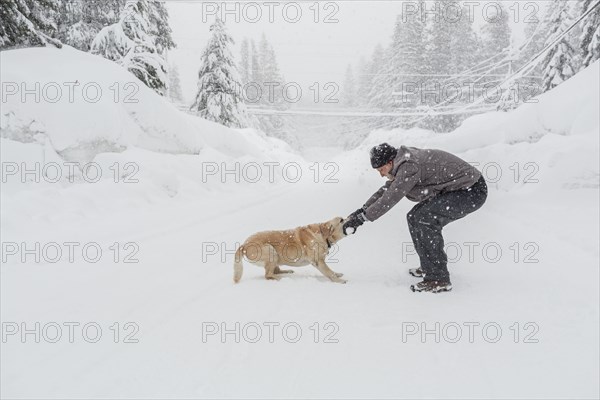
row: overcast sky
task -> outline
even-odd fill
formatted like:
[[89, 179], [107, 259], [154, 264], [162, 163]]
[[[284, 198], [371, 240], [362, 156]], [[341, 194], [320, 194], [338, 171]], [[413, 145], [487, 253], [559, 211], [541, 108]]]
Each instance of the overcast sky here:
[[[239, 61], [239, 45], [245, 36], [258, 42], [263, 32], [275, 49], [280, 69], [286, 80], [298, 82], [306, 88], [318, 81], [320, 87], [331, 81], [342, 85], [347, 64], [356, 65], [361, 56], [368, 58], [377, 44], [387, 45], [393, 32], [396, 16], [402, 12], [404, 3], [417, 3], [390, 0], [298, 2], [283, 3], [279, 2], [204, 2], [189, 0], [171, 0], [167, 3], [174, 38], [178, 47], [169, 54], [169, 63], [177, 65], [180, 71], [183, 93], [187, 101], [191, 101], [195, 95], [200, 56], [210, 34], [209, 27], [214, 20], [215, 6], [219, 5], [231, 12], [222, 16], [229, 32], [237, 42], [233, 53]], [[507, 6], [519, 4], [509, 11], [517, 42], [521, 40], [526, 17], [535, 14], [543, 16], [544, 2], [505, 2]], [[485, 21], [482, 14], [494, 15], [494, 7], [486, 4], [494, 2], [471, 2], [476, 25], [481, 26]], [[542, 4], [538, 12], [531, 3]], [[433, 2], [427, 6], [433, 8]]]

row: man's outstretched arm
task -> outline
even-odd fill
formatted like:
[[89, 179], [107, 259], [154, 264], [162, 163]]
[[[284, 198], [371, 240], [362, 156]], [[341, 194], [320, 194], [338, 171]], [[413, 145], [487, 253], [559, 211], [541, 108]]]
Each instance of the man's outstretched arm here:
[[[392, 182], [388, 181], [376, 192], [372, 195], [362, 207], [349, 215], [348, 217], [349, 221], [358, 217], [362, 214], [364, 217], [364, 212], [369, 206], [377, 201], [383, 194], [388, 189]], [[365, 219], [363, 216], [363, 222]]]
[[387, 181], [384, 185], [369, 198], [363, 206], [362, 209], [365, 210], [382, 197], [382, 196], [389, 188], [393, 181]]
[[350, 215], [343, 227], [344, 235], [349, 232], [354, 233], [358, 227], [362, 225], [365, 221], [375, 221], [390, 210], [396, 204], [419, 182], [418, 166], [412, 163], [406, 163], [399, 168], [393, 181], [389, 181], [372, 196], [363, 207]]
[[[375, 221], [386, 213], [411, 191], [419, 181], [418, 167], [412, 163], [406, 163], [401, 166], [397, 172], [394, 180], [390, 182], [386, 190], [374, 201], [367, 207], [366, 206], [364, 213], [367, 221]], [[370, 200], [377, 194], [376, 193]]]

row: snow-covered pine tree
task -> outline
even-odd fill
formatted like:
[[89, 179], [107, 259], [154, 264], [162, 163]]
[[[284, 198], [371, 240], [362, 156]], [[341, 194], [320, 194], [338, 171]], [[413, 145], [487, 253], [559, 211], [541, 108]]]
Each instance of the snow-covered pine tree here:
[[[462, 8], [462, 18], [456, 23], [452, 25], [453, 31], [451, 49], [452, 47], [451, 60], [455, 73], [461, 73], [471, 68], [478, 63], [483, 60], [482, 53], [482, 49], [483, 45], [474, 29], [473, 23], [468, 16], [468, 10], [466, 6]], [[510, 45], [510, 28], [508, 28], [508, 40], [501, 45]], [[508, 13], [501, 14], [506, 16], [506, 20], [508, 20]], [[502, 35], [506, 35], [505, 31]], [[472, 80], [472, 77], [467, 78]]]
[[94, 0], [90, 1], [82, 0], [61, 0], [60, 15], [58, 22], [58, 38], [64, 43], [83, 51], [89, 51], [93, 40], [102, 28], [113, 24], [119, 21], [120, 12], [125, 6], [126, 0]]
[[116, 62], [126, 68], [149, 87], [161, 95], [165, 95], [168, 87], [166, 62], [156, 47], [155, 39], [150, 21], [152, 9], [148, 0], [128, 0], [121, 14], [118, 22], [102, 29], [93, 41], [91, 48], [92, 53], [97, 54]]
[[452, 54], [452, 38], [453, 30], [451, 25], [446, 18], [440, 18], [436, 21], [434, 20], [429, 22], [427, 26], [428, 36], [430, 40], [426, 55], [426, 61], [429, 66], [432, 73], [435, 74], [447, 74], [456, 72], [451, 64]]
[[[582, 52], [582, 68], [586, 68], [600, 58], [600, 6], [598, 6], [584, 21], [583, 31], [581, 37], [581, 41], [580, 45]], [[598, 4], [596, 0], [584, 0], [582, 11], [584, 13], [588, 11], [594, 4]]]
[[211, 36], [201, 57], [201, 64], [199, 73], [198, 92], [191, 109], [197, 111], [200, 117], [216, 122], [229, 127], [240, 128], [248, 127], [251, 123], [241, 95], [241, 85], [239, 75], [230, 48], [234, 43], [233, 38], [227, 33], [223, 21], [217, 16], [210, 28]]
[[448, 15], [441, 17], [436, 20], [432, 20], [427, 24], [426, 37], [428, 37], [430, 42], [428, 46], [425, 58], [425, 62], [429, 65], [431, 73], [443, 75], [456, 74], [460, 73], [470, 68], [482, 58], [481, 53], [482, 53], [481, 44], [473, 28], [473, 24], [468, 16], [469, 12], [465, 5], [461, 15], [448, 11]]
[[253, 38], [250, 42], [251, 55], [250, 58], [250, 78], [251, 82], [260, 85], [262, 88], [263, 80], [259, 58], [259, 54], [254, 40]]
[[[430, 42], [426, 49], [426, 63], [429, 67], [431, 77], [425, 81], [422, 90], [435, 94], [422, 99], [423, 106], [427, 106], [434, 107], [446, 99], [441, 99], [441, 85], [450, 79], [446, 75], [454, 74], [458, 72], [458, 66], [452, 65], [453, 55], [452, 43], [453, 28], [446, 18], [440, 18], [436, 21], [429, 21], [427, 28], [427, 35], [430, 39]], [[420, 126], [439, 132], [449, 131], [453, 125], [452, 116], [432, 116], [420, 122]]]
[[[392, 50], [391, 45], [384, 49], [379, 43], [375, 49], [372, 57], [371, 64], [373, 67], [368, 107], [376, 111], [385, 112], [393, 111], [394, 105], [393, 89], [390, 82], [391, 78], [394, 73], [391, 62], [392, 54]], [[392, 128], [396, 126], [397, 119], [392, 117], [379, 117], [372, 121], [367, 120], [364, 122], [382, 127]]]
[[422, 55], [425, 49], [425, 44], [423, 40], [423, 36], [425, 25], [420, 16], [406, 16], [398, 15], [395, 24], [391, 44], [376, 57], [383, 57], [380, 61], [372, 61], [375, 69], [369, 98], [369, 105], [382, 111], [391, 111], [400, 107], [407, 107], [402, 102], [403, 98], [393, 95], [402, 91], [406, 82], [415, 81], [415, 77], [410, 78], [409, 74], [420, 75], [423, 71], [424, 60]]
[[168, 91], [170, 100], [175, 103], [182, 103], [184, 101], [181, 86], [179, 70], [176, 65], [172, 65], [169, 70], [169, 89]]
[[356, 107], [357, 103], [357, 91], [356, 82], [353, 71], [352, 66], [348, 64], [345, 74], [344, 85], [343, 83], [342, 92], [343, 97], [342, 104], [346, 107]]
[[[509, 76], [513, 73], [516, 60], [512, 59], [517, 57], [515, 52], [511, 29], [509, 23], [509, 12], [502, 3], [495, 3], [495, 12], [487, 17], [486, 21], [481, 29], [482, 36], [481, 41], [482, 50], [481, 61], [492, 58], [490, 64], [493, 65], [498, 63], [502, 64], [483, 72], [489, 74], [488, 83], [496, 84], [502, 79], [502, 75]], [[508, 89], [504, 90], [497, 105], [497, 109], [501, 109], [507, 111], [516, 107], [518, 103], [518, 82], [514, 81]], [[506, 56], [497, 56], [504, 52]], [[508, 63], [504, 62], [508, 56]], [[487, 83], [483, 81], [483, 86]], [[497, 79], [499, 75], [501, 79]]]
[[282, 75], [280, 72], [274, 49], [263, 33], [259, 46], [259, 57], [258, 57], [260, 68], [263, 87], [263, 99], [262, 103], [280, 108], [285, 105], [282, 90], [284, 84]]
[[[512, 33], [509, 22], [510, 22], [509, 11], [501, 2], [496, 2], [494, 8], [495, 12], [488, 17], [481, 29], [482, 38], [481, 43], [482, 49], [480, 61], [490, 58], [508, 49], [510, 50]], [[488, 72], [491, 74], [502, 74], [506, 72], [506, 66], [501, 66]], [[502, 57], [498, 57], [492, 61], [496, 63], [502, 61]], [[476, 54], [472, 52], [471, 54]]]
[[375, 48], [372, 58], [373, 73], [369, 95], [369, 107], [383, 111], [389, 111], [392, 107], [393, 102], [392, 93], [392, 89], [390, 83], [390, 77], [393, 72], [390, 61], [391, 57], [391, 48], [389, 47], [385, 49], [379, 44]]
[[44, 46], [51, 44], [57, 47], [62, 47], [61, 41], [52, 38], [56, 33], [57, 28], [56, 23], [56, 14], [59, 7], [57, 0], [0, 0], [0, 49], [4, 49], [16, 47], [25, 47]]
[[247, 38], [244, 38], [241, 44], [240, 59], [240, 73], [242, 81], [242, 84], [246, 84], [250, 82], [250, 53], [249, 42]]
[[404, 17], [401, 15], [397, 15], [390, 45], [386, 52], [388, 56], [387, 63], [387, 73], [384, 79], [389, 86], [389, 90], [386, 92], [386, 96], [389, 96], [384, 105], [386, 111], [391, 111], [395, 108], [399, 107], [399, 101], [403, 100], [394, 94], [400, 92], [403, 87], [403, 83], [407, 80], [405, 74], [410, 68], [408, 58], [412, 57], [406, 50], [405, 45], [410, 45], [410, 40], [407, 35], [410, 30], [408, 21], [404, 22]]
[[[536, 55], [545, 47], [545, 43], [548, 37], [550, 25], [540, 19], [535, 19], [527, 24], [524, 32], [525, 40], [530, 42], [523, 48], [515, 65], [515, 68], [520, 68], [533, 58]], [[536, 76], [541, 76], [543, 70], [539, 62], [530, 74]]]
[[155, 38], [155, 45], [158, 53], [164, 56], [168, 50], [170, 50], [176, 47], [172, 37], [172, 30], [169, 24], [169, 15], [165, 5], [165, 0], [149, 0], [149, 18], [148, 18], [150, 29], [149, 34]]
[[[370, 97], [378, 67], [384, 51], [381, 45], [377, 45], [369, 60], [364, 57], [360, 58], [355, 78], [356, 84], [356, 105], [364, 109], [371, 108], [370, 101]], [[379, 118], [359, 118], [357, 119], [341, 119], [339, 125], [335, 127], [339, 129], [340, 141], [344, 148], [354, 148], [365, 138], [368, 133], [372, 131], [372, 127], [384, 122]], [[352, 131], [352, 135], [344, 135], [347, 131]]]
[[[268, 108], [280, 110], [290, 109], [290, 104], [285, 99], [283, 95], [284, 78], [279, 69], [275, 51], [273, 47], [263, 33], [259, 46], [258, 62], [260, 67], [260, 76], [262, 80], [262, 97], [260, 103]], [[288, 122], [285, 116], [277, 115], [261, 115], [257, 117], [259, 128], [271, 136], [276, 137], [285, 141], [292, 145], [296, 145], [298, 140], [291, 135]]]
[[[571, 46], [575, 49], [581, 49], [581, 41], [583, 34], [583, 23], [586, 21], [582, 21], [575, 25], [568, 35]], [[568, 11], [571, 16], [575, 19], [583, 14], [583, 1], [569, 1]], [[577, 58], [576, 62], [578, 67], [580, 67], [582, 62], [582, 54], [578, 51], [575, 52]]]
[[[524, 41], [519, 45], [520, 51], [517, 58], [514, 63], [514, 69], [517, 70], [524, 66], [545, 47], [546, 41], [549, 35], [550, 26], [546, 21], [549, 17], [548, 13], [542, 18], [534, 18], [527, 21], [524, 33]], [[542, 79], [543, 73], [542, 62], [538, 61], [528, 74], [518, 80], [518, 102], [529, 101], [531, 98], [541, 94]]]
[[364, 106], [368, 104], [368, 98], [371, 86], [373, 65], [362, 56], [359, 61], [358, 67], [357, 80], [357, 104], [360, 106]]
[[[265, 95], [263, 92], [263, 81], [258, 51], [254, 39], [248, 40], [247, 68], [242, 65], [240, 68], [240, 76], [241, 82], [244, 86], [243, 89], [244, 101], [254, 105], [258, 105], [265, 101], [264, 99]], [[242, 52], [241, 56], [242, 64], [245, 62], [244, 45], [242, 42]]]
[[[426, 72], [424, 66], [424, 56], [426, 45], [424, 40], [425, 26], [425, 22], [420, 13], [417, 15], [398, 15], [392, 40], [391, 49], [390, 69], [392, 73], [389, 78], [390, 86], [393, 92], [399, 93], [406, 89], [406, 86], [414, 84], [419, 85], [422, 81], [422, 75]], [[402, 96], [392, 95], [392, 108], [416, 107], [419, 103], [418, 96], [409, 98]], [[419, 7], [425, 7], [423, 1], [419, 2]]]
[[[565, 36], [553, 48], [549, 50], [543, 62], [544, 75], [543, 84], [543, 90], [546, 91], [550, 90], [572, 77], [575, 73], [576, 69], [574, 57], [575, 53], [573, 48], [569, 41], [569, 37]], [[554, 0], [549, 9], [550, 13], [549, 24], [550, 22], [550, 36], [546, 42], [547, 45], [556, 40], [569, 26], [572, 22], [572, 17], [569, 13], [569, 4], [568, 0]]]
[[[427, 48], [425, 64], [429, 66], [430, 73], [438, 76], [425, 82], [425, 90], [434, 92], [438, 96], [426, 96], [427, 105], [434, 106], [444, 103], [448, 105], [455, 105], [467, 99], [457, 89], [447, 90], [441, 90], [447, 85], [452, 84], [454, 88], [462, 88], [472, 78], [460, 76], [462, 72], [472, 67], [479, 61], [478, 56], [481, 52], [481, 46], [473, 27], [467, 8], [464, 6], [461, 14], [450, 12], [444, 17], [433, 20], [427, 25], [427, 37], [431, 38]], [[458, 115], [443, 115], [429, 118], [423, 122], [422, 126], [441, 132], [448, 132], [456, 128], [460, 123], [462, 116]]]
[[97, 32], [90, 34], [88, 30], [81, 28], [85, 26], [83, 8], [85, 4], [81, 1], [61, 0], [58, 11], [57, 24], [57, 37], [63, 43], [84, 51], [89, 50], [89, 45]]

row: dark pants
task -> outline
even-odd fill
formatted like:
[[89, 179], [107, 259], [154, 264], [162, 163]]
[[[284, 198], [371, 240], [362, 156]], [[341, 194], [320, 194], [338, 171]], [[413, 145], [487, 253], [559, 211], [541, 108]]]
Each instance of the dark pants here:
[[486, 201], [488, 189], [483, 175], [476, 183], [469, 188], [461, 190], [441, 193], [430, 199], [417, 204], [407, 215], [409, 229], [416, 251], [420, 258], [420, 265], [425, 274], [424, 281], [437, 281], [450, 282], [449, 273], [447, 267], [447, 256], [444, 250], [444, 240], [442, 234], [442, 228], [451, 222], [462, 218], [480, 208]]

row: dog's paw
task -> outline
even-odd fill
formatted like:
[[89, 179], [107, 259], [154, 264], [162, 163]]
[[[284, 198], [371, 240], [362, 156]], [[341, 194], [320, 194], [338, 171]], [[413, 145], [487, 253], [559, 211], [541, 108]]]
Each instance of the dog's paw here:
[[295, 272], [292, 270], [280, 270], [280, 271], [276, 273], [279, 274], [292, 274]]
[[346, 284], [347, 282], [347, 280], [338, 278], [334, 278], [336, 279], [333, 279], [333, 282], [342, 284]]
[[341, 273], [337, 273], [336, 271], [335, 276], [339, 278], [343, 276], [345, 274]]

